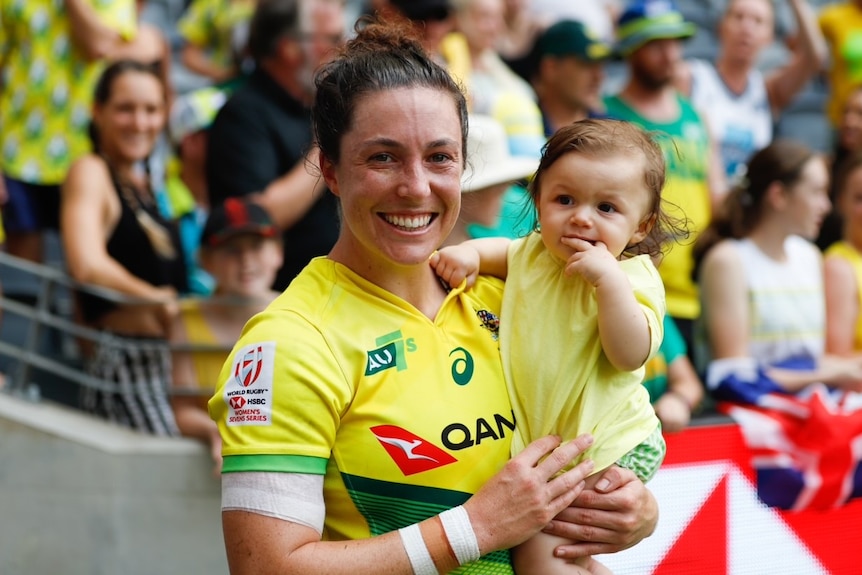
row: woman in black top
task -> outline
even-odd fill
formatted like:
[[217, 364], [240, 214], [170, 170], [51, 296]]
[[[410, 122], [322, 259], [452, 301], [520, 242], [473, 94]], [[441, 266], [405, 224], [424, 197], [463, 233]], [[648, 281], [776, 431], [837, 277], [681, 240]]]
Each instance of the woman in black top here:
[[102, 339], [89, 356], [91, 374], [114, 384], [110, 391], [85, 390], [83, 407], [127, 426], [161, 435], [179, 435], [167, 398], [169, 366], [166, 339], [173, 316], [177, 313], [177, 294], [186, 290], [186, 275], [176, 227], [159, 215], [145, 165], [165, 124], [166, 111], [165, 88], [152, 67], [125, 59], [111, 64], [104, 72], [95, 90], [92, 121], [93, 152], [74, 161], [62, 187], [61, 235], [70, 275], [79, 282], [121, 294], [123, 298], [103, 298], [83, 289], [78, 295], [78, 314], [87, 325], [123, 337]]

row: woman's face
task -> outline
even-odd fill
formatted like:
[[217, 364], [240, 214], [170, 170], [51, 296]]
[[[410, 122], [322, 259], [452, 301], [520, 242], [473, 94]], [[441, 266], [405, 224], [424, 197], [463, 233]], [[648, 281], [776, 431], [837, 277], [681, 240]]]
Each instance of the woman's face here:
[[732, 0], [729, 5], [719, 25], [719, 34], [723, 50], [733, 56], [754, 62], [761, 50], [771, 42], [773, 37], [774, 17], [772, 6], [768, 0]]
[[798, 181], [789, 188], [787, 208], [789, 232], [810, 239], [817, 238], [823, 219], [831, 208], [828, 192], [829, 176], [825, 162], [821, 157], [815, 156], [806, 163], [802, 170]]
[[165, 123], [165, 94], [159, 79], [152, 74], [135, 71], [128, 71], [117, 77], [111, 86], [110, 95], [106, 102], [94, 105], [93, 120], [98, 130], [100, 151], [118, 163], [131, 163], [145, 159], [152, 151]]
[[366, 277], [371, 273], [388, 273], [398, 266], [427, 265], [427, 260], [448, 236], [458, 217], [460, 205], [460, 180], [463, 167], [462, 129], [455, 101], [450, 94], [433, 88], [415, 87], [374, 92], [360, 98], [355, 108], [350, 130], [341, 137], [341, 158], [338, 165], [321, 156], [321, 168], [329, 189], [340, 198], [342, 215], [341, 232], [331, 257], [356, 271], [365, 270]]
[[457, 14], [458, 26], [472, 48], [479, 51], [490, 50], [494, 49], [505, 27], [504, 14], [505, 7], [502, 0], [470, 0], [467, 6]]
[[842, 147], [849, 151], [854, 151], [862, 149], [862, 89], [853, 91], [845, 105], [844, 112], [839, 132], [840, 143]]

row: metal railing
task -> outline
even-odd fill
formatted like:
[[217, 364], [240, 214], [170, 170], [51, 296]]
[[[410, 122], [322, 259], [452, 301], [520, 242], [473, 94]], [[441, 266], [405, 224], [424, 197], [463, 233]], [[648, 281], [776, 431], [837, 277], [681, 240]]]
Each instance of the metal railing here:
[[[87, 293], [122, 306], [152, 305], [151, 301], [133, 298], [116, 291], [79, 282], [62, 270], [16, 257], [0, 251], [0, 290], [5, 290], [3, 279], [9, 271], [24, 277], [27, 288], [26, 293], [0, 293], [0, 357], [6, 360], [5, 386], [2, 391], [37, 401], [43, 395], [39, 375], [70, 383], [103, 391], [116, 391], [116, 383], [95, 377], [86, 371], [82, 345], [109, 346], [119, 349], [167, 348], [179, 352], [229, 352], [230, 346], [207, 344], [176, 343], [165, 341], [144, 341], [89, 327], [77, 321], [74, 316], [72, 300], [75, 292]], [[211, 389], [194, 389], [187, 386], [172, 386], [168, 391], [173, 394], [196, 395], [211, 393]], [[200, 301], [216, 302], [214, 298]]]

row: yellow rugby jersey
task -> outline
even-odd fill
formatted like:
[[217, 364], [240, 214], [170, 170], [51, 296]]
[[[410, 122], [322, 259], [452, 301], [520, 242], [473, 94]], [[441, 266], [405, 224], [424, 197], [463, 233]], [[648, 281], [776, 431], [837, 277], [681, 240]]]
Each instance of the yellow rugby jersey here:
[[[393, 531], [463, 503], [508, 460], [514, 421], [502, 374], [497, 336], [503, 282], [483, 276], [470, 291], [452, 290], [433, 322], [406, 302], [325, 257], [313, 260], [278, 299], [249, 322], [225, 365], [209, 409], [223, 436], [224, 472], [259, 471], [314, 473], [324, 475], [325, 522], [323, 539], [358, 539]], [[507, 552], [494, 552], [455, 573], [512, 573]]]

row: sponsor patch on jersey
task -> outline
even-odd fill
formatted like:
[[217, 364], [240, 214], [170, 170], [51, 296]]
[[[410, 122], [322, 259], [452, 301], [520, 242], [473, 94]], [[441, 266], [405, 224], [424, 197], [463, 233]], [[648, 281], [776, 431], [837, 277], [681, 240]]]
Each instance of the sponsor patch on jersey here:
[[239, 349], [235, 354], [229, 378], [224, 390], [224, 399], [228, 407], [226, 424], [230, 426], [245, 426], [250, 425], [263, 426], [272, 425], [272, 389], [276, 343], [271, 341], [251, 344]]
[[380, 425], [370, 428], [370, 430], [393, 460], [405, 476], [407, 476], [441, 467], [457, 461], [454, 457], [439, 447], [403, 428], [392, 425]]

